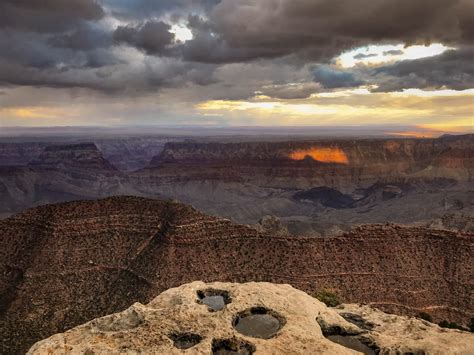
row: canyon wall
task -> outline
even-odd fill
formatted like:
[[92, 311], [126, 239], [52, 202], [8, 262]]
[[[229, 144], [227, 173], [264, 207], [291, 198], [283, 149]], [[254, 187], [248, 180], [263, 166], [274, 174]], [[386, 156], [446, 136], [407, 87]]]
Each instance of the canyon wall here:
[[149, 168], [137, 174], [138, 178], [149, 177], [167, 182], [172, 181], [211, 179], [240, 182], [251, 182], [262, 186], [306, 189], [315, 186], [326, 186], [348, 191], [357, 187], [368, 187], [378, 181], [409, 177], [454, 179], [458, 181], [472, 181], [474, 169], [474, 135], [433, 139], [382, 139], [334, 140], [279, 142], [207, 143], [191, 142], [178, 142], [168, 143], [161, 154], [151, 161]]

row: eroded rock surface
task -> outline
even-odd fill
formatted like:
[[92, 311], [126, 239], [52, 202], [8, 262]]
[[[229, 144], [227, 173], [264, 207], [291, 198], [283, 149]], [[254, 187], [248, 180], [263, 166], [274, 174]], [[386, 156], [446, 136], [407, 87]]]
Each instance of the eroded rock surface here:
[[[470, 333], [443, 329], [433, 324], [412, 318], [389, 315], [366, 306], [344, 305], [342, 310], [329, 308], [314, 298], [288, 285], [279, 285], [267, 283], [217, 283], [207, 284], [197, 281], [164, 292], [146, 305], [136, 303], [125, 311], [94, 320], [64, 333], [55, 335], [34, 345], [27, 354], [97, 354], [134, 353], [180, 354], [184, 348], [188, 354], [216, 354], [234, 350], [241, 354], [357, 354], [350, 348], [363, 349], [368, 353], [378, 351], [383, 354], [415, 353], [420, 354], [469, 354], [474, 348], [474, 335]], [[268, 314], [278, 315], [280, 326], [272, 337], [264, 339], [251, 331], [244, 335], [234, 327], [235, 317], [255, 308], [268, 310]], [[198, 292], [211, 287], [228, 291], [232, 298], [227, 307], [217, 312], [209, 312], [205, 306], [196, 302]], [[340, 314], [350, 312], [374, 324], [370, 331], [345, 320]], [[331, 341], [336, 338], [345, 346]]]
[[[366, 305], [348, 304], [344, 304], [342, 307], [335, 310], [346, 319], [356, 324], [362, 329], [367, 329], [366, 333], [361, 334], [360, 338], [368, 344], [377, 344], [382, 354], [474, 354], [474, 334], [457, 330], [448, 330], [430, 322], [411, 317], [388, 314]], [[361, 325], [354, 321], [354, 316], [363, 322]]]

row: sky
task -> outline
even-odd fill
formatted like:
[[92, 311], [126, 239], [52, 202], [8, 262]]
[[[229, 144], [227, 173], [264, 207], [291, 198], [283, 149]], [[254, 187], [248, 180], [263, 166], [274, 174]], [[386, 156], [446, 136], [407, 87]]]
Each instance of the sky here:
[[254, 126], [354, 126], [375, 125], [412, 126], [424, 132], [465, 132], [474, 130], [474, 0], [116, 0], [1, 0], [0, 5], [0, 126], [120, 126], [147, 125], [223, 127]]

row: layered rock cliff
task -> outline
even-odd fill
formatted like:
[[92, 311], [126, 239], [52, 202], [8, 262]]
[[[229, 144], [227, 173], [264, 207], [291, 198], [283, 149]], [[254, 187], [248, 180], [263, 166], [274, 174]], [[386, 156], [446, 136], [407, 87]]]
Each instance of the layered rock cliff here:
[[36, 142], [14, 143], [0, 142], [0, 166], [22, 166], [26, 165], [31, 161], [39, 157], [44, 150], [49, 144], [44, 142]]
[[474, 135], [459, 136], [448, 136], [436, 139], [334, 139], [309, 141], [247, 142], [234, 143], [204, 142], [175, 142], [167, 144], [162, 153], [153, 160], [149, 168], [134, 173], [130, 177], [136, 190], [144, 196], [158, 194], [192, 204], [205, 212], [229, 218], [239, 223], [257, 223], [265, 214], [279, 217], [292, 234], [305, 235], [325, 235], [336, 229], [348, 230], [353, 224], [386, 222], [407, 223], [426, 223], [452, 213], [474, 214], [474, 182], [472, 178], [474, 170]]
[[[34, 345], [27, 354], [96, 354], [129, 353], [182, 354], [184, 350], [194, 354], [360, 354], [469, 354], [474, 348], [474, 335], [466, 332], [444, 330], [431, 323], [412, 318], [389, 315], [368, 307], [349, 305], [334, 309], [329, 308], [314, 298], [288, 285], [278, 285], [266, 283], [212, 283], [195, 282], [163, 292], [146, 305], [136, 303], [123, 312], [96, 319], [62, 334], [55, 335]], [[221, 297], [222, 305], [218, 308], [210, 308], [200, 296], [212, 292], [215, 301]]]
[[73, 169], [77, 169], [93, 171], [114, 171], [117, 169], [105, 159], [102, 154], [94, 143], [81, 143], [79, 144], [55, 145], [46, 147], [42, 153], [37, 158], [32, 160], [29, 165], [36, 168], [49, 169], [63, 169], [70, 171]]
[[160, 151], [167, 138], [119, 140], [108, 139], [98, 140], [101, 152], [91, 143], [69, 144], [57, 143], [47, 148], [26, 167], [1, 167], [0, 172], [0, 192], [4, 202], [0, 206], [0, 217], [37, 205], [54, 202], [125, 194], [150, 197], [166, 197], [192, 204], [208, 213], [228, 218], [239, 223], [255, 223], [267, 215], [275, 215], [292, 234], [323, 235], [336, 228], [346, 230], [355, 224], [391, 221], [399, 223], [427, 223], [453, 213], [474, 214], [473, 147], [473, 135], [466, 135], [431, 139], [337, 139], [313, 141], [271, 141], [232, 143], [209, 142], [203, 139], [199, 142], [168, 143], [162, 153], [156, 156], [149, 168], [134, 172], [119, 171], [113, 168], [107, 157], [124, 169], [142, 166], [156, 152]]
[[234, 224], [228, 220], [207, 216], [188, 206], [172, 202], [129, 197], [116, 197], [102, 200], [66, 203], [35, 208], [0, 222], [0, 331], [3, 335], [0, 352], [8, 354], [26, 350], [33, 342], [100, 316], [124, 309], [134, 302], [148, 302], [162, 291], [193, 280], [238, 282], [265, 281], [290, 284], [311, 294], [322, 289], [335, 289], [344, 302], [364, 302], [390, 312], [413, 315], [423, 311], [431, 314], [436, 322], [445, 319], [466, 325], [474, 314], [472, 287], [474, 278], [473, 258], [474, 238], [473, 233], [434, 230], [393, 225], [375, 225], [361, 226], [348, 233], [328, 238], [300, 238], [279, 234], [263, 234], [250, 227]]
[[25, 166], [8, 166], [0, 167], [0, 197], [3, 197], [0, 206], [0, 213], [14, 213], [32, 206], [70, 200], [96, 198], [119, 194], [129, 190], [122, 187], [128, 179], [106, 160], [95, 144], [91, 143], [81, 143], [79, 144], [55, 145], [46, 147], [40, 155]]
[[175, 181], [213, 179], [240, 182], [251, 182], [263, 186], [306, 189], [316, 186], [334, 187], [344, 191], [351, 191], [356, 187], [367, 187], [382, 180], [388, 180], [410, 177], [420, 177], [429, 179], [440, 178], [454, 179], [458, 181], [472, 181], [474, 169], [474, 135], [434, 139], [411, 139], [331, 140], [302, 142], [208, 143], [178, 142], [168, 143], [161, 154], [152, 160], [149, 169], [142, 172], [141, 176], [151, 175], [166, 182], [174, 177]]

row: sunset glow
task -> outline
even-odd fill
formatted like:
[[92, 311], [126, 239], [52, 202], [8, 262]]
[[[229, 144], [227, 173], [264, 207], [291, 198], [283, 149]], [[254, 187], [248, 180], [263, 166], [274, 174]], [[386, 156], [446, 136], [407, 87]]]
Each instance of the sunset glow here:
[[348, 164], [349, 162], [348, 158], [344, 151], [338, 148], [322, 148], [312, 147], [314, 148], [306, 149], [296, 150], [290, 153], [289, 157], [293, 160], [301, 161], [308, 157], [320, 162], [329, 163]]

